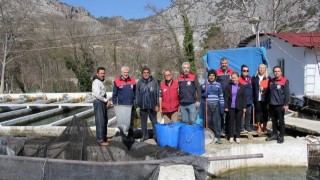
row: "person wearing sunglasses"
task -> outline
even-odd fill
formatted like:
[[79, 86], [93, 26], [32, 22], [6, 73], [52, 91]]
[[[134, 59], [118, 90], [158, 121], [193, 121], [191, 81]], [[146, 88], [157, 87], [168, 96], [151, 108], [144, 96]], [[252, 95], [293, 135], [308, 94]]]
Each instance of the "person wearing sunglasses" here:
[[252, 83], [251, 78], [249, 75], [249, 68], [247, 65], [243, 64], [241, 67], [241, 75], [239, 79], [239, 83], [244, 85], [246, 89], [247, 99], [246, 98], [247, 105], [246, 112], [243, 114], [244, 120], [241, 125], [241, 132], [245, 133], [249, 132], [250, 134], [252, 131], [250, 126], [251, 120], [251, 115], [253, 100]]

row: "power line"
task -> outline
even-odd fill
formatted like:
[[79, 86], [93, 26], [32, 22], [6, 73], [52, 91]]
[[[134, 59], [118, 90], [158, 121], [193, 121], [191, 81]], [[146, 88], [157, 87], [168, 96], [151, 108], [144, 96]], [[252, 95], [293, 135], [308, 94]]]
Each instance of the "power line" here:
[[[63, 48], [71, 47], [80, 46], [87, 44], [93, 44], [91, 43], [78, 43], [76, 44], [71, 44], [59, 46], [44, 48], [32, 49], [28, 50], [12, 51], [10, 52], [12, 53], [16, 53], [29, 52], [38, 51], [47, 50]], [[100, 41], [94, 42], [94, 45], [96, 45], [100, 43], [110, 42], [121, 41], [127, 40], [130, 39], [134, 39], [142, 36], [136, 36], [134, 37], [130, 37], [118, 39], [116, 39], [105, 41]], [[156, 35], [145, 35], [146, 37], [150, 36], [154, 37]], [[0, 54], [3, 54], [3, 52], [0, 52]]]
[[305, 64], [299, 60], [297, 59], [292, 55], [286, 51], [283, 49], [285, 48], [283, 48], [279, 45], [277, 45], [279, 44], [275, 42], [268, 34], [264, 32], [263, 34], [267, 36], [277, 47], [291, 58], [295, 61], [301, 64], [303, 68], [305, 65]]
[[[147, 34], [137, 36], [133, 36], [124, 38], [116, 39], [111, 40], [94, 42], [94, 43], [111, 42], [118, 41], [122, 41], [126, 39], [131, 39], [140, 37], [144, 37], [159, 35], [157, 34], [163, 33], [171, 29], [172, 28], [177, 29], [181, 29], [185, 27], [183, 26], [176, 26], [174, 27], [167, 27], [150, 29], [146, 29], [135, 31], [116, 32], [108, 33], [104, 33], [92, 35], [83, 34], [66, 36], [60, 36], [56, 38], [52, 39], [47, 39], [50, 41], [57, 41], [66, 40], [66, 38], [90, 38], [103, 37], [119, 35], [123, 35], [137, 33], [148, 33], [153, 32], [153, 34], [151, 35], [145, 35]], [[14, 52], [26, 52], [42, 50], [54, 49], [68, 47], [72, 47], [76, 45], [74, 44], [70, 44], [66, 45], [59, 46], [44, 48], [27, 50], [15, 51], [11, 51]], [[38, 42], [48, 42], [43, 40], [45, 39], [24, 39], [16, 42], [31, 42], [29, 41]], [[213, 25], [216, 23], [208, 23], [204, 24], [197, 24], [192, 26], [193, 28], [202, 27], [208, 27]], [[231, 21], [233, 22], [229, 22], [229, 23], [242, 22], [244, 21]], [[80, 43], [83, 44], [92, 44], [90, 43]], [[4, 52], [0, 52], [1, 55]]]

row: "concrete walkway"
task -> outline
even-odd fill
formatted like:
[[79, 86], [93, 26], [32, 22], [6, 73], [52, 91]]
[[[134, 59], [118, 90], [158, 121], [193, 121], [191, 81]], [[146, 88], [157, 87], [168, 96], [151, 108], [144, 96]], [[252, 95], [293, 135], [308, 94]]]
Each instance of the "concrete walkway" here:
[[304, 119], [302, 118], [297, 118], [290, 116], [292, 115], [287, 115], [286, 117], [285, 115], [285, 120], [286, 128], [289, 129], [305, 133], [307, 134], [319, 136], [320, 134], [320, 121]]

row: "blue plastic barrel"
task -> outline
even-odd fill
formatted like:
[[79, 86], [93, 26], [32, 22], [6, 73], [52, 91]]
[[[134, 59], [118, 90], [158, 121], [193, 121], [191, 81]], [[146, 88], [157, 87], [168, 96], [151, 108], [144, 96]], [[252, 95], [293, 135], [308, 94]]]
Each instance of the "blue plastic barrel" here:
[[157, 124], [155, 125], [157, 136], [157, 141], [158, 145], [164, 147], [164, 146], [177, 147], [178, 142], [179, 128], [180, 126], [184, 125], [184, 123], [176, 122], [177, 123], [161, 124]]
[[185, 125], [180, 127], [179, 132], [178, 147], [179, 149], [192, 154], [200, 155], [204, 153], [205, 153], [205, 144], [204, 133], [204, 129], [202, 126], [198, 125]]

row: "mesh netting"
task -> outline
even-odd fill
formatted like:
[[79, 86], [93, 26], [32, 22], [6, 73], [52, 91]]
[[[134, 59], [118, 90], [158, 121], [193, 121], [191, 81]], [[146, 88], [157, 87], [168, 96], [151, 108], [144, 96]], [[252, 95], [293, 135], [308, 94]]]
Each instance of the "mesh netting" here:
[[[138, 142], [120, 135], [113, 137], [110, 145], [105, 147], [99, 146], [86, 121], [81, 119], [74, 118], [60, 136], [55, 138], [31, 138], [25, 141], [24, 148], [19, 152], [19, 156], [29, 156], [24, 159], [8, 158], [7, 156], [6, 159], [0, 158], [0, 164], [4, 161], [6, 165], [0, 168], [0, 173], [5, 172], [9, 174], [5, 179], [42, 179], [74, 179], [78, 178], [83, 179], [149, 179], [157, 179], [158, 177], [160, 166], [179, 164], [193, 165], [196, 179], [204, 179], [208, 174], [207, 170], [209, 162], [206, 157], [198, 156], [194, 156], [170, 147], [161, 147], [142, 142]], [[10, 174], [11, 169], [19, 167], [19, 171], [15, 171]], [[26, 175], [25, 171], [29, 172]]]

